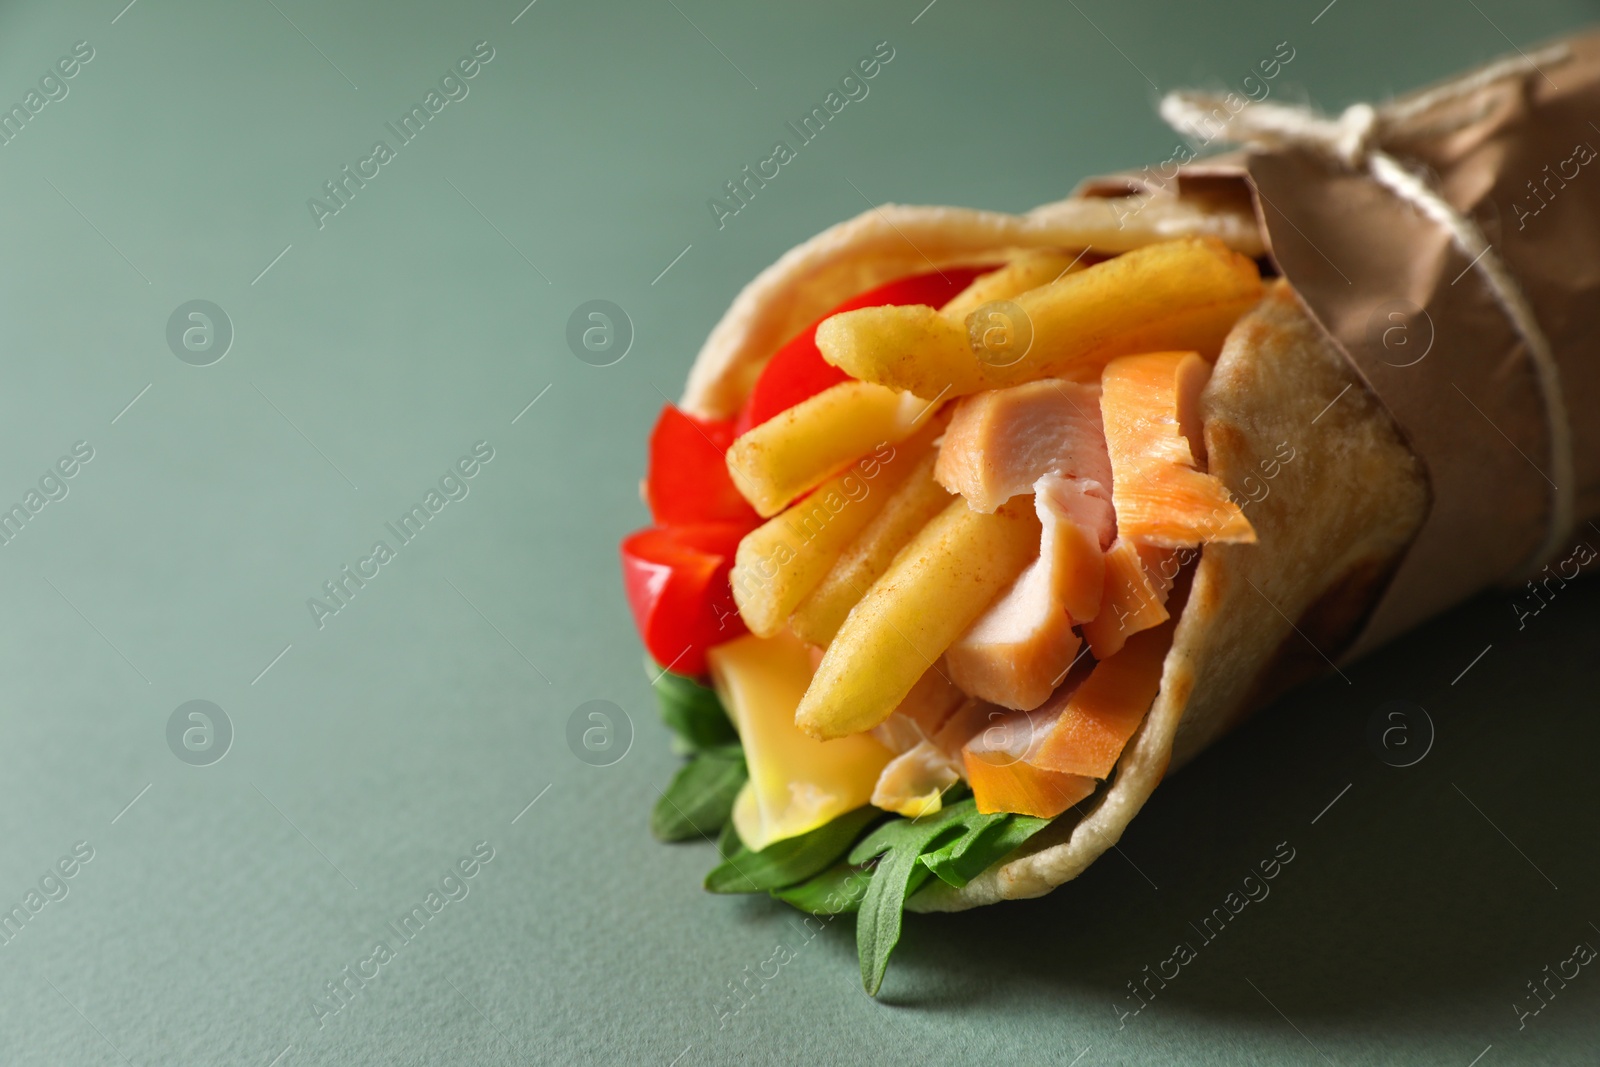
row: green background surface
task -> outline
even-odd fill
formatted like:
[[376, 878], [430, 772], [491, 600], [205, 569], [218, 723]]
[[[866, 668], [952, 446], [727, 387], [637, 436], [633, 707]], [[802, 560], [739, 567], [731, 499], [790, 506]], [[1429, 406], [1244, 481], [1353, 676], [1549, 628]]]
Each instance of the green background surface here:
[[[7, 1064], [866, 1063], [1520, 1063], [1591, 1062], [1600, 1036], [1600, 976], [1585, 970], [1519, 1029], [1515, 1003], [1582, 940], [1599, 945], [1595, 669], [1600, 589], [1572, 586], [1518, 631], [1509, 593], [1488, 595], [1335, 677], [1296, 692], [1163, 786], [1120, 844], [1084, 877], [1045, 899], [954, 917], [914, 917], [879, 1000], [861, 994], [848, 920], [809, 939], [783, 906], [703, 893], [712, 847], [656, 845], [645, 815], [677, 765], [654, 711], [618, 580], [614, 542], [646, 519], [636, 495], [648, 425], [741, 283], [815, 230], [887, 200], [1020, 210], [1064, 194], [1083, 176], [1167, 158], [1176, 141], [1153, 114], [1161, 90], [1234, 87], [1284, 40], [1295, 50], [1274, 97], [1332, 109], [1414, 86], [1594, 19], [1594, 2], [1115, 4], [787, 4], [488, 2], [431, 5], [75, 0], [7, 6], [0, 16], [0, 103], [17, 103], [77, 40], [95, 56], [0, 154], [0, 503], [18, 502], [78, 440], [95, 456], [0, 554], [0, 904], [18, 903], [77, 841], [94, 855], [0, 952], [0, 1060]], [[882, 40], [896, 51], [869, 90], [720, 231], [705, 203]], [[495, 56], [425, 131], [319, 230], [305, 203], [482, 40]], [[305, 605], [480, 440], [495, 459], [321, 629]], [[482, 841], [495, 857], [340, 1013], [318, 1020], [311, 1002]], [[1296, 851], [1266, 899], [1250, 906], [1137, 1016], [1125, 985], [1153, 967], [1281, 841]], [[594, 368], [568, 350], [567, 317], [596, 297], [622, 305], [637, 335], [621, 363]], [[168, 316], [193, 298], [220, 304], [236, 331], [226, 358], [203, 368], [176, 359], [165, 338]], [[1376, 708], [1401, 697], [1426, 707], [1436, 730], [1424, 760], [1401, 770], [1381, 763], [1367, 737]], [[568, 717], [588, 700], [614, 701], [631, 720], [632, 747], [612, 766], [585, 765], [566, 743]], [[168, 717], [193, 698], [221, 706], [235, 734], [221, 762], [191, 767], [168, 750]], [[782, 944], [798, 954], [733, 1018], [733, 990]]]

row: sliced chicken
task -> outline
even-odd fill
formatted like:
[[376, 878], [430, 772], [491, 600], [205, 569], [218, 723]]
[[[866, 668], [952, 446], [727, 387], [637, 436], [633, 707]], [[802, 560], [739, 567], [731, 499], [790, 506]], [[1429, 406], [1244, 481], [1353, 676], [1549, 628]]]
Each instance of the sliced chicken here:
[[897, 755], [881, 772], [870, 802], [876, 806], [912, 818], [940, 811], [942, 794], [961, 777], [959, 754], [953, 757], [933, 742], [939, 731], [968, 699], [948, 677], [948, 666], [941, 662], [929, 668], [890, 717], [871, 730], [872, 735]]
[[950, 491], [961, 494], [975, 511], [991, 513], [1011, 497], [1030, 492], [1036, 480], [1047, 474], [1090, 480], [1109, 488], [1112, 484], [1112, 469], [1101, 426], [1100, 386], [1055, 379], [1044, 379], [1013, 387], [976, 393], [961, 400], [946, 431], [935, 470], [935, 478]]
[[1082, 643], [1057, 595], [1055, 569], [1047, 558], [1035, 561], [992, 606], [971, 625], [945, 653], [953, 681], [966, 693], [1008, 708], [1029, 709], [1042, 705], [1065, 675]]
[[1046, 474], [1035, 483], [1035, 504], [1042, 526], [1040, 561], [1049, 570], [1052, 595], [1074, 624], [1082, 624], [1097, 617], [1104, 593], [1105, 549], [1111, 544], [1115, 531], [1115, 519], [1107, 488], [1097, 482]]
[[1104, 368], [1100, 401], [1105, 437], [1114, 474], [1113, 495], [1119, 535], [1140, 544], [1176, 548], [1214, 542], [1254, 543], [1254, 529], [1219, 479], [1200, 470], [1204, 456], [1199, 396], [1211, 372], [1211, 365], [1194, 352], [1158, 352], [1117, 358]]
[[1006, 709], [1002, 709], [975, 698], [968, 698], [962, 705], [939, 729], [933, 739], [935, 745], [955, 762], [960, 763], [962, 750], [968, 740], [987, 725], [991, 715], [998, 716], [1006, 713]]
[[1150, 548], [1119, 537], [1104, 554], [1104, 584], [1100, 611], [1092, 620], [1082, 625], [1082, 634], [1097, 659], [1104, 660], [1118, 652], [1132, 635], [1159, 625], [1168, 620], [1169, 612], [1165, 606], [1168, 593], [1180, 567], [1195, 551]]
[[924, 740], [894, 758], [881, 772], [871, 798], [871, 804], [913, 819], [941, 809], [943, 793], [961, 778], [961, 766], [931, 741]]
[[940, 728], [957, 710], [968, 697], [950, 679], [948, 666], [941, 661], [928, 669], [896, 709], [885, 721], [872, 728], [872, 735], [893, 752], [903, 754], [935, 736]]
[[1049, 734], [1053, 723], [1047, 713], [1008, 710], [975, 700], [955, 715], [941, 732], [941, 745], [959, 752], [962, 773], [973, 791], [977, 809], [984, 813], [1007, 811], [1051, 819], [1090, 795], [1098, 785], [1093, 778], [1057, 771], [1029, 762]]
[[1024, 757], [1039, 769], [1100, 779], [1108, 777], [1159, 692], [1165, 657], [1172, 641], [1175, 623], [1170, 621], [1137, 634], [1115, 655], [1096, 664], [1082, 684], [1059, 693], [1034, 714], [1051, 722]]
[[1098, 482], [1046, 473], [1035, 484], [1035, 506], [1042, 526], [1040, 558], [948, 649], [947, 658], [954, 681], [965, 692], [1009, 709], [1037, 708], [1059, 684], [1082, 644], [1071, 628], [1096, 617], [1105, 592], [1105, 546], [1111, 539], [1116, 525], [1106, 489]]

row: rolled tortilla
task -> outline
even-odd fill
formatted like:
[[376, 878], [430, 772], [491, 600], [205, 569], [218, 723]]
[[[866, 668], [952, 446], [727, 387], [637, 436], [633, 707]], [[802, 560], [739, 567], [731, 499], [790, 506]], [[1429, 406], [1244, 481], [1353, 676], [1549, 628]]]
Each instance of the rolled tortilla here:
[[[1255, 545], [1208, 544], [1203, 550], [1164, 665], [1160, 694], [1120, 759], [1115, 775], [1080, 820], [1059, 819], [1025, 846], [1022, 853], [990, 868], [960, 891], [938, 883], [911, 900], [914, 911], [957, 910], [1002, 900], [1037, 896], [1076, 876], [1114, 844], [1168, 770], [1181, 765], [1282, 689], [1324, 670], [1350, 645], [1424, 520], [1430, 501], [1427, 474], [1378, 400], [1362, 387], [1342, 354], [1305, 313], [1287, 284], [1281, 282], [1233, 329], [1202, 398], [1210, 468], [1242, 502], [1259, 538]], [[1280, 462], [1282, 442], [1295, 450], [1292, 461]], [[1278, 462], [1277, 477], [1268, 478], [1262, 465]]]
[[[1213, 235], [1252, 257], [1267, 252], [1283, 276], [1231, 331], [1202, 397], [1209, 468], [1242, 501], [1259, 540], [1253, 545], [1208, 544], [1201, 552], [1151, 709], [1100, 790], [959, 891], [935, 879], [907, 904], [913, 911], [956, 910], [1003, 899], [1037, 896], [1074, 877], [1114, 843], [1159, 781], [1289, 685], [1371, 648], [1491, 584], [1573, 578], [1550, 554], [1576, 523], [1600, 516], [1600, 421], [1579, 416], [1600, 406], [1600, 248], [1592, 221], [1600, 214], [1600, 183], [1561, 179], [1559, 196], [1540, 196], [1527, 176], [1592, 162], [1590, 119], [1600, 101], [1600, 31], [1494, 63], [1371, 110], [1361, 143], [1314, 151], [1265, 120], [1249, 151], [1185, 166], [1178, 181], [1127, 175], [1090, 179], [1073, 198], [1018, 216], [944, 208], [883, 207], [832, 229], [793, 250], [749, 285], [711, 335], [693, 367], [683, 404], [698, 415], [731, 415], [776, 347], [845, 298], [895, 277], [950, 265], [996, 262], [1012, 248], [1047, 246], [1109, 255], [1184, 235]], [[1361, 108], [1336, 121], [1295, 114], [1293, 126], [1345, 129]], [[1369, 148], [1392, 154], [1382, 182]], [[1537, 63], [1560, 67], [1559, 85]]]
[[[1276, 282], [1260, 305], [1233, 328], [1202, 399], [1210, 469], [1243, 501], [1260, 540], [1256, 545], [1208, 545], [1203, 551], [1164, 666], [1160, 693], [1107, 784], [1028, 843], [958, 891], [935, 880], [910, 901], [913, 911], [958, 910], [1003, 899], [1038, 896], [1076, 876], [1116, 841], [1170, 767], [1181, 765], [1285, 686], [1323, 669], [1351, 643], [1428, 513], [1428, 476], [1387, 412], [1284, 282]], [[767, 358], [783, 341], [847, 297], [895, 277], [959, 263], [994, 262], [1016, 247], [1094, 248], [1108, 253], [1189, 234], [1213, 234], [1250, 255], [1262, 252], [1254, 220], [1235, 203], [1165, 199], [1132, 206], [1114, 197], [1061, 202], [1021, 216], [943, 208], [884, 207], [825, 232], [790, 252], [746, 287], [704, 346], [691, 373], [682, 406], [706, 417], [736, 412]], [[1139, 220], [1138, 226], [1114, 227], [1117, 218]], [[1295, 458], [1282, 462], [1284, 442]]]

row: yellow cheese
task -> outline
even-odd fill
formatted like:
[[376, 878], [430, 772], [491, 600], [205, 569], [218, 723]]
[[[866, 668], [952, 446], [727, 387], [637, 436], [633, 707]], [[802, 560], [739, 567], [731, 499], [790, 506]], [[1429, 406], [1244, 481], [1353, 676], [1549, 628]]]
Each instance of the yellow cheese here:
[[814, 672], [806, 646], [786, 631], [770, 639], [748, 635], [711, 649], [707, 656], [714, 687], [739, 732], [751, 776], [734, 803], [733, 822], [745, 847], [758, 851], [775, 842], [804, 833], [868, 802], [891, 753], [872, 737], [863, 734], [822, 742], [805, 735], [794, 723], [795, 712]]

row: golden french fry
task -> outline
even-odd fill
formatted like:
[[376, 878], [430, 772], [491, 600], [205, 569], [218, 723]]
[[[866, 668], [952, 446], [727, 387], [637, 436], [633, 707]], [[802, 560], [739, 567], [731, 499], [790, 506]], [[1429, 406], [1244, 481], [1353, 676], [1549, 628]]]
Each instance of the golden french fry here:
[[763, 518], [771, 518], [802, 493], [819, 486], [851, 462], [883, 446], [904, 440], [923, 426], [934, 411], [934, 405], [903, 392], [859, 380], [837, 384], [805, 400], [735, 439], [725, 457], [735, 485]]
[[734, 599], [748, 628], [760, 637], [772, 637], [782, 628], [788, 616], [834, 566], [839, 555], [884, 508], [910, 474], [933, 459], [932, 442], [948, 420], [937, 417], [910, 438], [897, 444], [884, 444], [786, 510], [746, 535], [740, 542], [730, 577]]
[[810, 643], [824, 648], [831, 643], [852, 608], [858, 603], [868, 589], [888, 570], [897, 553], [952, 502], [952, 495], [933, 478], [937, 452], [928, 452], [851, 544], [844, 549], [837, 561], [795, 610], [788, 623], [795, 634]]
[[968, 287], [945, 304], [940, 310], [941, 315], [955, 322], [964, 323], [967, 316], [983, 305], [992, 301], [1012, 299], [1025, 292], [1051, 283], [1068, 273], [1084, 269], [1081, 263], [1084, 254], [1045, 249], [1029, 249], [1019, 253], [1003, 267], [974, 279]]
[[1196, 350], [1213, 360], [1235, 320], [1258, 301], [1264, 289], [1254, 261], [1231, 251], [1216, 238], [1189, 238], [1148, 246], [1068, 275], [1052, 283], [1018, 295], [1008, 308], [984, 308], [968, 316], [965, 327], [922, 305], [867, 308], [834, 315], [819, 326], [815, 339], [824, 357], [854, 377], [929, 398], [957, 396], [1048, 377], [1092, 379], [1111, 358], [1134, 353], [1174, 349]]
[[826, 740], [867, 730], [883, 721], [904, 699], [924, 672], [1037, 554], [1041, 530], [1030, 495], [1010, 501], [993, 514], [974, 513], [963, 500], [955, 500], [911, 541], [852, 611], [825, 653], [796, 713], [796, 723], [806, 734]]

